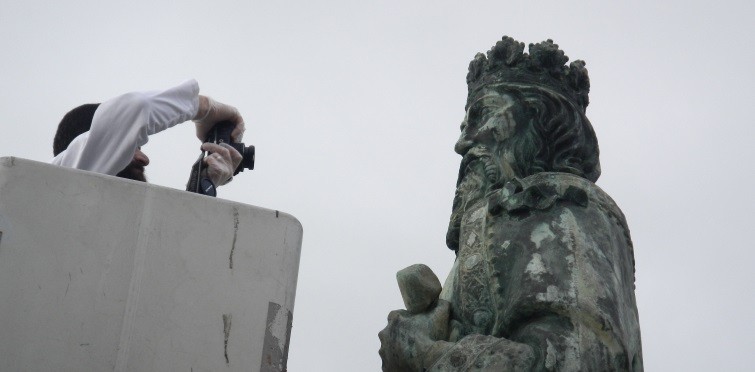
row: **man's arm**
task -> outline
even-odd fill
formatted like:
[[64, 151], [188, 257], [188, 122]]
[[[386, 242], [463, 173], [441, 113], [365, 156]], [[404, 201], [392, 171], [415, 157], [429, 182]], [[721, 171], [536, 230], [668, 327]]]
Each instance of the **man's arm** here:
[[[239, 140], [244, 130], [243, 118], [235, 108], [199, 94], [199, 86], [195, 80], [190, 80], [175, 87], [162, 91], [136, 92], [125, 94], [102, 103], [95, 112], [90, 130], [75, 138], [67, 148], [52, 160], [53, 164], [113, 175], [125, 168], [130, 163], [136, 149], [147, 143], [149, 136], [189, 120], [195, 120], [198, 139], [202, 140], [215, 123], [227, 120], [237, 124], [232, 135]], [[219, 160], [227, 164], [238, 163], [232, 153]]]
[[136, 149], [147, 143], [149, 135], [154, 134], [195, 117], [199, 106], [199, 87], [196, 81], [190, 80], [172, 88], [162, 91], [140, 92], [127, 93], [102, 103], [95, 112], [90, 130], [75, 138], [67, 148], [53, 159], [53, 164], [113, 175], [126, 167], [130, 163]]

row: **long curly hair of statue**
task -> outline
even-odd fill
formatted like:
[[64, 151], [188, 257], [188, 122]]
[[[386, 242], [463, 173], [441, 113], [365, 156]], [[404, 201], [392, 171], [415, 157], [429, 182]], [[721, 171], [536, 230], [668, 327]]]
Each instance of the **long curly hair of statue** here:
[[561, 172], [574, 174], [594, 182], [599, 178], [601, 172], [599, 158], [599, 149], [597, 139], [591, 124], [582, 110], [575, 107], [574, 103], [558, 93], [535, 86], [508, 86], [502, 85], [494, 88], [513, 96], [518, 103], [514, 105], [515, 117], [519, 118], [515, 134], [510, 140], [508, 146], [514, 157], [513, 167], [518, 177], [522, 178], [541, 172]]

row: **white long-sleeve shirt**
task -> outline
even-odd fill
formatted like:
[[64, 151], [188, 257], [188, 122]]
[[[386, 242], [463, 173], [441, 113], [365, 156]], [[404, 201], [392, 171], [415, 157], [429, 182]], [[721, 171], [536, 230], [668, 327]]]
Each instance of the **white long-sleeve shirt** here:
[[135, 92], [122, 95], [104, 102], [96, 109], [90, 130], [76, 137], [67, 148], [52, 160], [52, 164], [113, 175], [124, 169], [131, 161], [137, 148], [148, 142], [148, 136], [159, 132], [196, 117], [199, 104], [199, 86], [195, 80], [189, 80], [175, 87], [162, 91]]

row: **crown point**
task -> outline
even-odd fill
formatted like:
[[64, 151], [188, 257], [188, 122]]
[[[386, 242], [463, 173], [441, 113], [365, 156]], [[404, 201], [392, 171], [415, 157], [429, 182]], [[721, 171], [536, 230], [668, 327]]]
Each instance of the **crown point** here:
[[524, 48], [524, 44], [519, 42], [508, 36], [504, 36], [501, 41], [498, 41], [494, 47], [488, 52], [488, 58], [490, 62], [489, 68], [493, 69], [500, 65], [504, 64], [507, 66], [512, 66], [518, 62], [521, 59]]
[[478, 53], [470, 63], [467, 81], [469, 91], [467, 105], [478, 90], [486, 85], [506, 82], [524, 84], [549, 88], [562, 93], [584, 109], [588, 105], [589, 79], [584, 61], [577, 60], [566, 66], [569, 58], [551, 38], [539, 43], [530, 43], [528, 47], [529, 53], [524, 52], [524, 44], [508, 36], [505, 36], [488, 51], [486, 55]]
[[557, 44], [553, 43], [549, 38], [547, 41], [536, 44], [531, 44], [529, 48], [530, 54], [532, 58], [532, 62], [538, 67], [548, 70], [561, 70], [564, 65], [568, 60], [568, 56], [565, 55], [563, 51], [559, 49]]
[[478, 52], [470, 63], [466, 80], [468, 84], [479, 79], [480, 76], [484, 68], [485, 62], [486, 62], [486, 58], [484, 54]]

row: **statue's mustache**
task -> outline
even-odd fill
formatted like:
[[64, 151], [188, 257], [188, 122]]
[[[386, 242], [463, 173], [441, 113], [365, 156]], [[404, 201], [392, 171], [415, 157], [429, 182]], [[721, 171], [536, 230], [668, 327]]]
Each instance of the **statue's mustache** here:
[[477, 145], [465, 153], [461, 161], [459, 176], [457, 182], [457, 189], [469, 171], [474, 171], [475, 163], [479, 161], [482, 165], [486, 179], [492, 184], [497, 183], [500, 177], [499, 167], [495, 159], [494, 153], [487, 147], [483, 145]]

